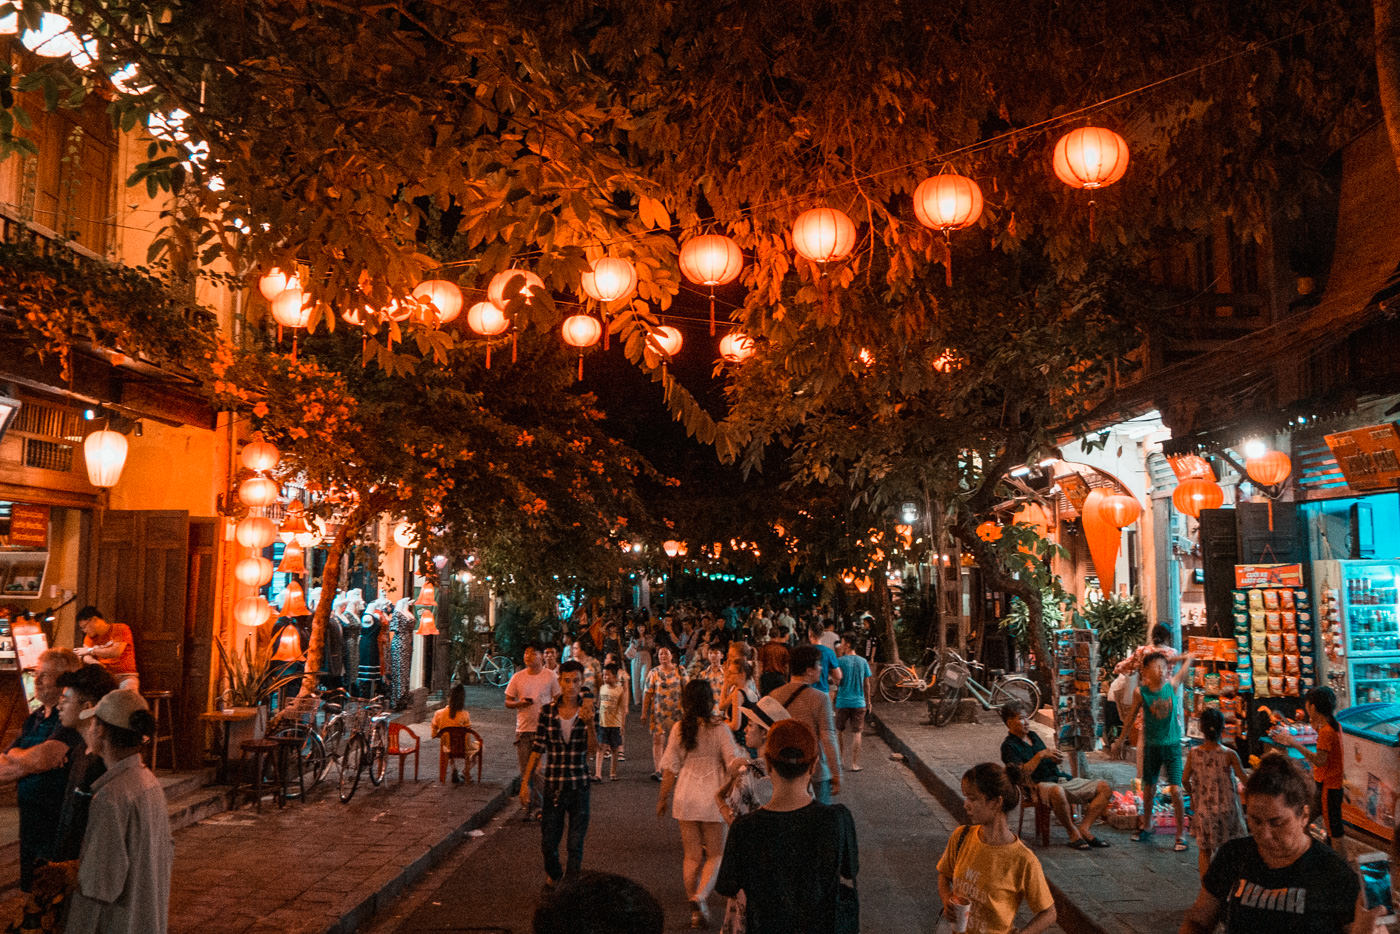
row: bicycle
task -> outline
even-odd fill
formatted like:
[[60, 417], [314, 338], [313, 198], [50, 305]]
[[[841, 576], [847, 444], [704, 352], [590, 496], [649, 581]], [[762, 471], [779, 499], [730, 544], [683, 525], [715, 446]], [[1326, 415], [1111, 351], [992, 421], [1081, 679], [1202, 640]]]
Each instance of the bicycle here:
[[361, 775], [367, 771], [371, 782], [375, 787], [382, 783], [387, 771], [388, 729], [389, 714], [385, 711], [386, 699], [380, 695], [371, 699], [347, 698], [347, 703], [353, 701], [361, 704], [357, 708], [341, 711], [328, 723], [326, 732], [328, 756], [332, 748], [338, 748], [339, 774], [338, 791], [341, 802], [348, 804], [357, 790]]
[[925, 651], [924, 658], [932, 657], [922, 675], [914, 667], [903, 664], [891, 664], [884, 667], [879, 676], [876, 687], [882, 699], [892, 703], [901, 703], [908, 700], [914, 693], [926, 691], [937, 682], [937, 673], [946, 659], [935, 650], [931, 648]]
[[932, 724], [941, 727], [952, 720], [964, 695], [970, 693], [980, 704], [984, 710], [991, 710], [1011, 701], [1019, 704], [1029, 713], [1039, 709], [1041, 697], [1039, 689], [1032, 680], [1023, 675], [1005, 673], [998, 670], [991, 671], [992, 683], [990, 689], [973, 677], [973, 670], [986, 671], [983, 665], [963, 659], [950, 649], [935, 684], [936, 696], [930, 700], [930, 711]]
[[[317, 719], [323, 709], [338, 713], [345, 692], [337, 690], [320, 695], [310, 694], [295, 697], [277, 714], [267, 728], [267, 738], [276, 739], [286, 736], [298, 736], [304, 740], [298, 751], [299, 762], [308, 795], [325, 777], [332, 763], [337, 761], [336, 755], [328, 752], [324, 736], [317, 726]], [[293, 770], [299, 763], [283, 762], [282, 766], [286, 771], [285, 779], [276, 773], [277, 765], [275, 760], [269, 763], [268, 780], [278, 782], [282, 787], [292, 789]], [[289, 796], [296, 797], [299, 791], [288, 791]]]
[[465, 660], [467, 674], [479, 682], [484, 682], [496, 687], [505, 687], [515, 672], [515, 665], [507, 656], [497, 654], [492, 655], [490, 645], [483, 650], [483, 655], [479, 663], [473, 664], [470, 659]]

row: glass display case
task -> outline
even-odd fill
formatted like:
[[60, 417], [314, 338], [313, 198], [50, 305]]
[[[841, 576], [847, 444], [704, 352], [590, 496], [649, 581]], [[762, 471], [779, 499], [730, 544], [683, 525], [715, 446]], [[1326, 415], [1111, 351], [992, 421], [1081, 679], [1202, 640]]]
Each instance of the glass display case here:
[[1319, 563], [1328, 566], [1319, 578], [1326, 580], [1323, 602], [1327, 623], [1340, 630], [1336, 663], [1344, 672], [1345, 677], [1332, 679], [1342, 704], [1400, 703], [1400, 561], [1339, 560]]
[[1400, 703], [1366, 703], [1338, 712], [1337, 718], [1342, 728], [1342, 740], [1345, 765], [1343, 816], [1346, 822], [1389, 841], [1393, 836], [1397, 791], [1400, 787], [1400, 759], [1396, 751], [1400, 744]]

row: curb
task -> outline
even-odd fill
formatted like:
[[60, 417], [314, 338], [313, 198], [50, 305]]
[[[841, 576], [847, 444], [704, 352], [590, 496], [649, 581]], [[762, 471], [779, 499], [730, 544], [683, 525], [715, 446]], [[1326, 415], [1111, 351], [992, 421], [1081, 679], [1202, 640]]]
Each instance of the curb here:
[[[960, 783], [941, 775], [918, 755], [871, 707], [867, 717], [881, 737], [890, 748], [904, 757], [905, 762], [930, 794], [961, 823], [966, 823], [966, 813], [963, 805]], [[1054, 899], [1058, 917], [1057, 924], [1071, 934], [1118, 934], [1117, 929], [1105, 927], [1097, 920], [1092, 906], [1080, 907], [1047, 875], [1047, 880]]]
[[511, 782], [507, 781], [497, 794], [491, 798], [415, 861], [400, 869], [398, 873], [344, 914], [326, 930], [326, 934], [353, 934], [369, 923], [379, 912], [390, 907], [394, 899], [443, 861], [460, 844], [467, 839], [471, 831], [478, 829], [494, 817], [512, 799]]

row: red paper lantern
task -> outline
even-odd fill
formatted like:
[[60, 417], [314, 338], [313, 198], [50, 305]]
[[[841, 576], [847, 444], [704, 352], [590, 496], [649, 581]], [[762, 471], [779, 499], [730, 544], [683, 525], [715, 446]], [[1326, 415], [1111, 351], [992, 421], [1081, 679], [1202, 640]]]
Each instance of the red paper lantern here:
[[312, 611], [305, 602], [305, 593], [300, 583], [294, 580], [289, 582], [284, 593], [283, 603], [279, 614], [284, 617], [310, 616]]
[[542, 279], [532, 271], [515, 268], [511, 268], [498, 273], [490, 280], [487, 290], [487, 300], [505, 312], [511, 300], [520, 295], [527, 305], [533, 300], [534, 296], [545, 292], [545, 285]]
[[1271, 450], [1259, 456], [1247, 459], [1245, 465], [1247, 474], [1252, 481], [1261, 486], [1273, 487], [1281, 485], [1291, 473], [1291, 461], [1288, 455], [1280, 451]]
[[564, 341], [571, 346], [582, 349], [596, 344], [601, 337], [602, 329], [601, 323], [591, 315], [578, 314], [567, 317], [562, 324], [561, 331]]
[[300, 636], [295, 626], [287, 624], [280, 633], [277, 646], [270, 660], [281, 662], [295, 662], [301, 659], [302, 653], [300, 642]]
[[945, 232], [970, 226], [978, 220], [983, 209], [984, 201], [980, 188], [973, 180], [957, 174], [945, 173], [928, 178], [916, 187], [913, 197], [914, 213], [919, 222], [927, 227]]
[[311, 317], [312, 306], [307, 296], [298, 288], [288, 288], [277, 295], [271, 302], [272, 315], [280, 326], [296, 329], [306, 327]]
[[287, 543], [284, 548], [283, 554], [278, 567], [279, 572], [285, 574], [306, 574], [307, 570], [304, 561], [304, 551], [302, 547], [294, 543]]
[[430, 609], [426, 609], [421, 612], [419, 625], [416, 631], [418, 635], [427, 636], [431, 635], [436, 636], [439, 632], [435, 625], [435, 617], [434, 612]]
[[647, 344], [650, 349], [667, 359], [673, 358], [683, 344], [683, 336], [677, 328], [668, 325], [664, 325], [648, 336]]
[[284, 291], [291, 289], [300, 289], [299, 278], [295, 275], [289, 275], [275, 267], [259, 278], [258, 287], [260, 292], [266, 300], [271, 301]]
[[246, 444], [241, 453], [241, 461], [247, 469], [257, 472], [264, 472], [275, 468], [280, 459], [280, 453], [274, 445], [264, 441], [254, 441]]
[[1069, 187], [1093, 190], [1112, 184], [1123, 177], [1129, 161], [1129, 151], [1125, 140], [1113, 130], [1097, 127], [1081, 127], [1067, 133], [1056, 142], [1053, 158], [1053, 168], [1057, 177]]
[[853, 222], [844, 212], [831, 208], [815, 208], [802, 212], [794, 222], [792, 230], [793, 245], [797, 252], [805, 258], [816, 263], [825, 263], [842, 259], [850, 253], [855, 243], [855, 230]]
[[262, 596], [251, 596], [239, 600], [234, 604], [233, 613], [235, 620], [241, 625], [248, 627], [260, 626], [274, 618], [272, 608]]
[[627, 260], [613, 257], [602, 257], [592, 263], [590, 272], [582, 274], [580, 282], [581, 288], [590, 297], [605, 304], [618, 301], [632, 294], [637, 284], [637, 275], [633, 264]]
[[273, 572], [272, 561], [259, 556], [250, 556], [241, 559], [235, 564], [234, 574], [239, 583], [249, 587], [260, 587], [270, 582]]
[[243, 481], [240, 485], [238, 491], [238, 499], [244, 504], [251, 507], [266, 507], [276, 502], [280, 491], [278, 485], [272, 480], [262, 476], [256, 476]]
[[689, 239], [680, 249], [679, 262], [682, 273], [694, 284], [712, 287], [729, 283], [737, 278], [743, 266], [743, 255], [737, 244], [727, 236], [719, 234], [707, 234]]
[[978, 525], [976, 531], [977, 536], [985, 542], [994, 543], [1001, 539], [1003, 532], [1001, 525], [994, 521], [988, 520]]
[[501, 308], [488, 301], [473, 304], [467, 314], [467, 323], [469, 328], [476, 333], [488, 337], [499, 335], [508, 329], [510, 325], [510, 321]]
[[244, 547], [261, 550], [271, 544], [276, 536], [276, 528], [270, 519], [260, 516], [251, 516], [240, 521], [237, 525], [235, 531], [236, 540]]
[[413, 297], [424, 303], [431, 304], [436, 316], [435, 320], [438, 325], [449, 323], [459, 316], [463, 303], [462, 294], [458, 286], [449, 281], [433, 279], [421, 282], [412, 292]]
[[1201, 510], [1219, 508], [1224, 502], [1224, 492], [1214, 480], [1203, 478], [1189, 478], [1179, 483], [1172, 496], [1173, 503], [1179, 511], [1194, 518], [1199, 518]]
[[1099, 511], [1107, 523], [1116, 528], [1122, 529], [1134, 523], [1141, 513], [1142, 509], [1135, 497], [1121, 493], [1104, 496], [1099, 502]]
[[740, 331], [732, 331], [721, 339], [719, 343], [720, 355], [726, 361], [732, 363], [741, 363], [754, 355], [756, 348], [755, 343], [751, 337]]

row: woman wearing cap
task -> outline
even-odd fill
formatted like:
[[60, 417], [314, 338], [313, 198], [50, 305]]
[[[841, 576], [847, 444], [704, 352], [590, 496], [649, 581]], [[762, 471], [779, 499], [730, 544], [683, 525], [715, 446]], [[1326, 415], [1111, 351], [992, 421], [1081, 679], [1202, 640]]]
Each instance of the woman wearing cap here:
[[683, 849], [683, 880], [692, 909], [691, 926], [698, 928], [709, 924], [708, 901], [723, 852], [727, 828], [715, 797], [718, 790], [724, 785], [729, 768], [742, 758], [728, 726], [714, 719], [714, 699], [710, 683], [702, 677], [687, 683], [682, 691], [682, 718], [672, 729], [662, 760], [663, 777], [657, 807], [658, 816], [664, 816], [667, 802], [673, 795], [672, 816], [679, 822]]
[[813, 798], [808, 787], [819, 756], [816, 737], [805, 723], [790, 718], [773, 724], [762, 751], [773, 787], [772, 797], [765, 806], [737, 819], [731, 827], [715, 891], [732, 898], [745, 893], [747, 931], [799, 931], [808, 934], [843, 934], [860, 930], [856, 880], [858, 865], [855, 825], [845, 805], [822, 805]]
[[80, 858], [77, 882], [66, 930], [72, 934], [121, 934], [166, 934], [173, 845], [162, 786], [140, 759], [140, 746], [154, 734], [155, 722], [144, 700], [138, 692], [124, 688], [105, 695], [95, 707], [82, 711], [80, 717], [88, 722], [90, 748], [103, 759], [107, 771], [93, 783], [93, 795]]

